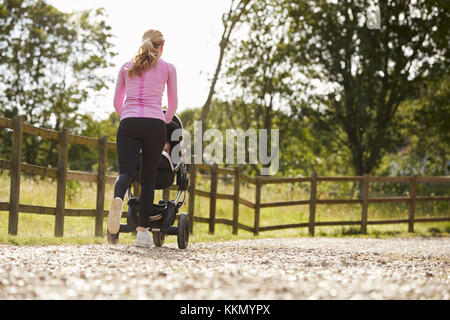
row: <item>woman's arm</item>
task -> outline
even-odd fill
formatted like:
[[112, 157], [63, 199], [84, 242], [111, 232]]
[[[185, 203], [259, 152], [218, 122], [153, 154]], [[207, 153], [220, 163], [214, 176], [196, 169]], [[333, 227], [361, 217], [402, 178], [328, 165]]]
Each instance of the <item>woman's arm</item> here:
[[170, 123], [177, 109], [178, 104], [177, 89], [177, 75], [175, 67], [171, 64], [169, 64], [169, 75], [167, 85], [168, 104], [168, 108], [165, 114], [165, 121], [166, 123]]
[[124, 100], [126, 89], [125, 82], [126, 72], [126, 68], [122, 67], [119, 72], [117, 80], [116, 85], [114, 100], [114, 107], [120, 119], [123, 109]]

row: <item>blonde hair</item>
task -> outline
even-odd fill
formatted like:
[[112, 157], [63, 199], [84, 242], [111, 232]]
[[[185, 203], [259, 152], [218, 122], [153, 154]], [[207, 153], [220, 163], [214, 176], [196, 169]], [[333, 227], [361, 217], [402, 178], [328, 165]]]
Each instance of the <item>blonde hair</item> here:
[[160, 45], [164, 44], [164, 38], [161, 32], [157, 30], [151, 29], [144, 33], [142, 39], [142, 43], [136, 55], [132, 60], [134, 64], [132, 68], [128, 72], [128, 76], [131, 77], [137, 75], [141, 76], [143, 71], [147, 70], [149, 68], [157, 62], [161, 55], [161, 52], [157, 49]]

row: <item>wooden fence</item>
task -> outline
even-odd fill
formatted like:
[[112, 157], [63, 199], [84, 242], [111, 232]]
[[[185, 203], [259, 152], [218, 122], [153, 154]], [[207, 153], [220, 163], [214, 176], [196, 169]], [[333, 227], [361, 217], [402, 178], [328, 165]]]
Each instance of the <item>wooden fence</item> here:
[[[191, 221], [209, 223], [209, 232], [214, 233], [215, 222], [233, 226], [233, 234], [237, 234], [239, 228], [252, 232], [256, 235], [263, 231], [307, 227], [310, 233], [313, 237], [316, 226], [361, 225], [361, 233], [367, 233], [367, 225], [408, 223], [408, 232], [414, 232], [414, 222], [431, 222], [450, 221], [450, 217], [415, 218], [416, 202], [425, 201], [450, 201], [450, 196], [416, 196], [416, 190], [418, 182], [450, 182], [450, 177], [446, 176], [440, 177], [420, 177], [416, 176], [408, 177], [376, 177], [367, 175], [350, 177], [319, 177], [314, 173], [308, 178], [278, 178], [258, 176], [254, 177], [249, 177], [244, 174], [236, 166], [234, 169], [220, 168], [216, 165], [191, 165], [191, 173], [189, 214]], [[264, 208], [309, 205], [309, 221], [304, 223], [289, 224], [272, 226], [260, 226], [260, 211]], [[310, 183], [310, 196], [308, 200], [285, 201], [279, 202], [261, 202], [261, 190], [264, 185], [283, 183]], [[317, 182], [351, 182], [362, 183], [362, 193], [360, 199], [317, 199]], [[360, 204], [362, 208], [360, 221], [316, 221], [316, 207], [320, 204], [334, 205], [339, 204]], [[368, 203], [386, 203], [388, 202], [402, 202], [410, 204], [408, 219], [372, 220], [368, 220]], [[370, 182], [410, 183], [410, 196], [369, 198], [369, 186]], [[233, 201], [233, 220], [215, 218], [216, 199], [224, 199]], [[218, 174], [234, 175], [234, 191], [233, 195], [217, 193]], [[209, 218], [194, 217], [194, 208], [195, 196], [201, 196], [210, 198]], [[211, 191], [207, 192], [195, 189], [197, 168], [211, 172]], [[249, 207], [254, 209], [254, 226], [249, 226], [239, 224], [239, 204]], [[240, 179], [255, 186], [255, 204], [239, 197]]]
[[[192, 164], [190, 168], [190, 179], [188, 205], [188, 215], [192, 234], [194, 222], [209, 224], [209, 233], [214, 233], [216, 224], [232, 225], [232, 233], [237, 234], [239, 229], [253, 232], [255, 236], [264, 231], [291, 228], [308, 228], [310, 235], [314, 235], [317, 226], [361, 225], [361, 233], [367, 233], [367, 225], [408, 223], [408, 232], [414, 232], [414, 222], [431, 222], [450, 221], [450, 217], [415, 218], [416, 201], [450, 201], [450, 196], [416, 196], [417, 184], [421, 182], [450, 182], [450, 176], [434, 177], [375, 177], [366, 175], [350, 177], [320, 177], [313, 173], [309, 178], [286, 178], [259, 176], [250, 177], [242, 173], [238, 167], [230, 168], [221, 168], [216, 165]], [[105, 184], [114, 184], [116, 177], [106, 175], [106, 154], [109, 149], [115, 150], [116, 146], [104, 136], [99, 139], [69, 134], [67, 129], [60, 131], [39, 128], [23, 123], [21, 116], [11, 119], [0, 117], [0, 127], [13, 129], [12, 142], [12, 160], [0, 160], [0, 169], [11, 170], [10, 202], [0, 202], [0, 211], [9, 211], [8, 233], [16, 236], [18, 229], [18, 213], [55, 215], [55, 237], [63, 236], [65, 216], [80, 216], [95, 217], [95, 236], [103, 236], [103, 222], [108, 212], [104, 209], [105, 197]], [[20, 181], [21, 173], [51, 177], [57, 179], [57, 192], [56, 207], [48, 207], [20, 204]], [[23, 133], [59, 141], [58, 168], [54, 169], [21, 163]], [[309, 205], [309, 221], [302, 223], [260, 227], [260, 213], [262, 208], [292, 206]], [[65, 209], [65, 197], [67, 180], [97, 183], [96, 209]], [[275, 202], [261, 202], [261, 189], [265, 184], [310, 183], [310, 198], [306, 200]], [[79, 144], [98, 148], [98, 173], [85, 173], [68, 170], [68, 152], [70, 144]], [[361, 204], [361, 221], [316, 221], [316, 206], [323, 204]], [[362, 183], [361, 199], [317, 199], [317, 182], [349, 182]], [[368, 220], [368, 203], [381, 203], [383, 202], [400, 202], [409, 203], [409, 219]], [[410, 195], [406, 197], [369, 197], [369, 185], [372, 182], [410, 183]], [[233, 220], [216, 218], [216, 200], [226, 200], [233, 201]], [[234, 194], [223, 194], [216, 192], [220, 173], [234, 176]], [[209, 217], [197, 217], [194, 212], [196, 196], [210, 198]], [[239, 223], [239, 204], [254, 209], [254, 225], [249, 226]], [[196, 189], [197, 170], [209, 171], [211, 180], [210, 191]], [[240, 197], [241, 182], [255, 185], [255, 199], [254, 203]], [[178, 190], [175, 185], [163, 191], [163, 198], [168, 199], [168, 190]]]

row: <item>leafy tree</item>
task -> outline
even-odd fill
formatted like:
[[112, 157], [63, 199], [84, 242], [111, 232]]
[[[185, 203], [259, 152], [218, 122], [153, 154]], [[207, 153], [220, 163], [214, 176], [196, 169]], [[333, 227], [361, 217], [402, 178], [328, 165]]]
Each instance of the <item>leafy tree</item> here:
[[[302, 1], [284, 2], [293, 23], [289, 32], [292, 58], [300, 68], [301, 72], [310, 79], [319, 80], [326, 89], [316, 94], [317, 86], [313, 81], [304, 84], [304, 92], [310, 92], [308, 99], [301, 106], [301, 113], [311, 119], [322, 134], [336, 140], [350, 152], [355, 174], [359, 175], [372, 172], [380, 163], [383, 156], [396, 151], [405, 144], [405, 136], [399, 135], [402, 131], [399, 115], [399, 109], [405, 100], [414, 96], [428, 79], [447, 72], [449, 59], [448, 40], [448, 29], [450, 25], [450, 10], [446, 1], [433, 0], [429, 1], [419, 0], [415, 1], [403, 0], [392, 1], [378, 0], [381, 20], [379, 29], [370, 29], [365, 25], [367, 10], [374, 2], [365, 0], [345, 1]], [[335, 133], [341, 131], [346, 135], [342, 137]]]
[[198, 118], [199, 120], [199, 116], [201, 113], [201, 109], [199, 108], [187, 108], [189, 109], [185, 109], [179, 113], [178, 114], [185, 130], [188, 130], [192, 135], [194, 131], [194, 123]]
[[[120, 119], [115, 111], [109, 114], [108, 118], [101, 120], [94, 119], [90, 113], [81, 115], [81, 122], [82, 124], [79, 128], [81, 135], [90, 137], [99, 138], [106, 135], [108, 141], [115, 142]], [[95, 148], [93, 149], [83, 145], [73, 144], [70, 149], [68, 158], [71, 170], [85, 170], [90, 171], [94, 170], [98, 160], [98, 150]], [[108, 170], [118, 172], [118, 163], [116, 150], [108, 150], [107, 155], [107, 162]]]
[[448, 175], [450, 172], [450, 123], [449, 119], [450, 109], [450, 83], [447, 75], [445, 77], [427, 82], [420, 91], [420, 98], [409, 100], [404, 103], [399, 111], [400, 116], [404, 119], [403, 134], [407, 136], [404, 146], [400, 149], [398, 153], [386, 156], [379, 171], [384, 174], [401, 175], [410, 175], [414, 174], [423, 175]]
[[[313, 170], [317, 172], [321, 175], [330, 174], [345, 174], [347, 169], [345, 154], [331, 151], [323, 144], [317, 143], [316, 138], [312, 133], [314, 129], [308, 119], [296, 116], [298, 115], [291, 116], [280, 110], [273, 110], [271, 117], [271, 122], [274, 128], [279, 129], [279, 151], [280, 149], [279, 170], [277, 175], [287, 176], [309, 176]], [[258, 120], [256, 116], [259, 110], [257, 106], [251, 104], [247, 104], [239, 98], [233, 101], [222, 101], [214, 100], [211, 106], [211, 116], [208, 120], [210, 127], [218, 129], [222, 132], [224, 139], [224, 144], [226, 141], [226, 129], [256, 129]], [[261, 170], [261, 164], [249, 164], [248, 154], [246, 154], [246, 163], [242, 167], [246, 173], [252, 175], [259, 174]], [[327, 143], [328, 146], [333, 143]], [[224, 155], [226, 150], [224, 146]]]
[[[83, 119], [78, 106], [91, 95], [104, 89], [112, 80], [99, 72], [111, 66], [110, 60], [115, 54], [112, 50], [110, 27], [106, 24], [103, 10], [68, 13], [61, 12], [43, 0], [4, 0], [0, 5], [0, 47], [2, 52], [0, 63], [0, 81], [1, 85], [0, 98], [3, 102], [0, 110], [0, 114], [9, 118], [22, 114], [25, 122], [46, 128], [58, 130], [65, 128], [74, 128], [74, 133], [78, 132]], [[43, 141], [35, 137], [24, 137], [24, 157], [26, 162], [36, 164], [57, 165], [56, 141]], [[2, 144], [7, 145], [11, 142], [3, 135]]]
[[413, 114], [414, 119], [413, 123], [415, 128], [411, 131], [417, 138], [415, 144], [410, 146], [410, 155], [423, 165], [414, 173], [430, 175], [450, 175], [450, 76], [448, 75], [435, 81], [430, 81], [422, 90], [422, 96], [417, 102], [420, 106]]
[[218, 80], [224, 58], [229, 45], [230, 40], [233, 30], [240, 21], [241, 17], [246, 11], [250, 4], [251, 0], [232, 0], [229, 11], [222, 15], [222, 21], [224, 28], [219, 45], [219, 56], [215, 72], [211, 81], [210, 89], [206, 100], [202, 108], [200, 119], [202, 122], [202, 130], [205, 131], [206, 122], [215, 91], [216, 84]]
[[[287, 154], [287, 149], [281, 149], [281, 145], [291, 147], [284, 142], [293, 142], [298, 135], [288, 137], [289, 126], [300, 123], [294, 120], [289, 124], [282, 116], [284, 112], [290, 113], [291, 105], [295, 105], [298, 95], [296, 90], [295, 67], [289, 60], [286, 32], [286, 10], [279, 5], [279, 1], [254, 1], [242, 16], [240, 28], [230, 42], [230, 48], [226, 60], [224, 78], [227, 84], [223, 86], [222, 92], [227, 92], [227, 102], [217, 103], [214, 107], [225, 111], [219, 127], [224, 128], [224, 124], [228, 124], [228, 128], [255, 129], [268, 129], [268, 142], [271, 138], [271, 129], [279, 129], [283, 141], [280, 145], [280, 152]], [[299, 162], [298, 158], [293, 161], [283, 162], [279, 172], [286, 172], [288, 166], [294, 168], [294, 162]], [[260, 172], [259, 166], [253, 165], [248, 167], [255, 173]], [[214, 121], [210, 123], [217, 123], [219, 110], [214, 110]], [[282, 155], [283, 161], [288, 159]], [[302, 164], [299, 169], [304, 169]], [[247, 150], [249, 145], [247, 140]]]
[[272, 119], [274, 110], [283, 108], [283, 112], [290, 112], [290, 105], [296, 104], [297, 93], [295, 76], [296, 66], [292, 64], [289, 58], [286, 30], [286, 12], [282, 6], [278, 5], [279, 0], [266, 2], [258, 1], [253, 3], [242, 19], [247, 32], [245, 36], [239, 35], [239, 40], [235, 40], [227, 64], [228, 68], [226, 74], [228, 83], [233, 85], [236, 90], [231, 90], [231, 96], [239, 95], [246, 104], [255, 106], [256, 128], [272, 129]]

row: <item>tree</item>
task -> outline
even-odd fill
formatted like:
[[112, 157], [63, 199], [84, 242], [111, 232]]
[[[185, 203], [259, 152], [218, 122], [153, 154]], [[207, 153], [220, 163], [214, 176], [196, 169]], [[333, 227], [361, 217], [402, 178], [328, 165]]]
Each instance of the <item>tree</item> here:
[[[103, 10], [63, 13], [42, 0], [4, 0], [0, 5], [0, 47], [2, 51], [0, 63], [0, 81], [1, 85], [0, 98], [2, 102], [0, 115], [11, 118], [17, 115], [22, 115], [25, 122], [47, 128], [58, 130], [65, 128], [78, 128], [83, 120], [79, 110], [79, 105], [89, 97], [107, 87], [112, 80], [98, 72], [111, 66], [110, 60], [115, 54], [112, 50], [110, 27], [105, 23]], [[56, 141], [42, 142], [37, 137], [25, 137], [24, 142], [24, 157], [26, 162], [35, 164], [56, 165], [57, 158]], [[9, 140], [3, 137], [2, 143], [9, 144]]]
[[[447, 72], [449, 59], [448, 32], [450, 25], [450, 13], [447, 2], [438, 0], [396, 1], [378, 0], [381, 15], [380, 29], [370, 29], [365, 25], [367, 10], [373, 1], [358, 0], [346, 1], [288, 1], [284, 4], [293, 23], [289, 33], [292, 58], [299, 67], [301, 72], [309, 78], [321, 81], [321, 92], [317, 92], [318, 87], [312, 80], [304, 85], [305, 92], [309, 92], [308, 99], [302, 103], [301, 114], [312, 120], [321, 133], [337, 140], [349, 150], [355, 174], [359, 175], [372, 172], [379, 164], [384, 155], [398, 150], [405, 142], [405, 137], [400, 135], [401, 129], [398, 113], [403, 101], [414, 96], [428, 79]], [[336, 133], [341, 131], [345, 134], [343, 139]]]
[[232, 32], [235, 27], [240, 20], [241, 16], [247, 9], [249, 5], [251, 0], [238, 0], [236, 5], [235, 0], [231, 0], [231, 5], [229, 11], [222, 16], [222, 21], [224, 28], [219, 45], [219, 57], [214, 75], [213, 76], [207, 98], [202, 108], [201, 116], [200, 120], [202, 121], [202, 131], [206, 130], [205, 129], [206, 121], [210, 108], [210, 107], [215, 91], [216, 84], [218, 80], [222, 65], [223, 60], [229, 43]]
[[[109, 114], [108, 118], [101, 120], [95, 120], [91, 114], [83, 114], [81, 122], [83, 124], [79, 127], [80, 133], [78, 134], [90, 137], [99, 138], [106, 135], [108, 141], [116, 142], [117, 129], [120, 119], [115, 111]], [[70, 167], [73, 170], [93, 170], [98, 161], [98, 150], [83, 145], [73, 144], [70, 149], [68, 158]], [[108, 170], [114, 171], [118, 171], [118, 162], [116, 150], [107, 150], [107, 160]]]
[[421, 98], [417, 102], [419, 106], [413, 114], [414, 120], [413, 122], [414, 128], [412, 132], [416, 137], [416, 144], [411, 144], [410, 148], [411, 156], [423, 165], [415, 173], [433, 175], [446, 175], [450, 174], [450, 76], [447, 75], [442, 78], [427, 82], [425, 87], [422, 90]]
[[[231, 121], [223, 120], [221, 127], [228, 122], [229, 128], [256, 129], [267, 129], [268, 141], [271, 141], [271, 129], [281, 129], [280, 134], [287, 133], [287, 127], [280, 128], [278, 124], [286, 125], [286, 121], [281, 121], [281, 112], [290, 112], [291, 105], [295, 105], [298, 94], [296, 90], [295, 67], [289, 59], [286, 32], [288, 26], [285, 22], [287, 11], [279, 5], [279, 1], [254, 1], [241, 16], [241, 22], [235, 36], [230, 39], [230, 47], [225, 62], [226, 69], [224, 74], [227, 85], [223, 85], [223, 92], [227, 92], [227, 102], [216, 102], [216, 107], [223, 108], [228, 111], [228, 117]], [[253, 164], [252, 168], [254, 172], [259, 172], [260, 167]], [[217, 120], [219, 110], [215, 110], [213, 114]], [[293, 167], [293, 162], [285, 162], [289, 166]], [[286, 168], [282, 165], [281, 171], [286, 172]], [[284, 142], [291, 141], [284, 136]], [[231, 115], [237, 113], [237, 118]], [[246, 141], [248, 150], [248, 141]]]

